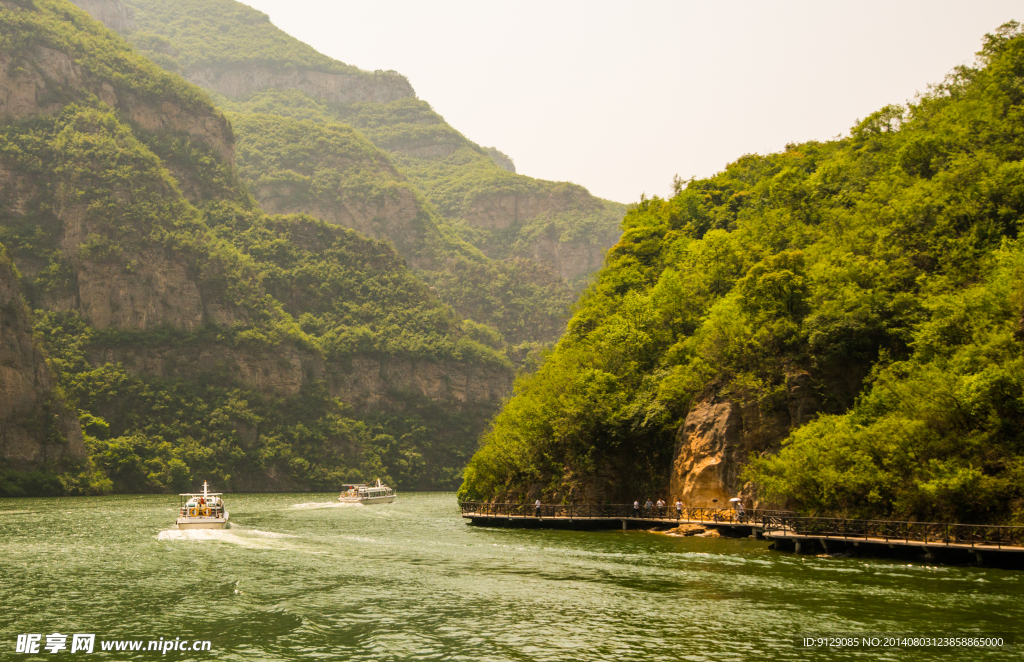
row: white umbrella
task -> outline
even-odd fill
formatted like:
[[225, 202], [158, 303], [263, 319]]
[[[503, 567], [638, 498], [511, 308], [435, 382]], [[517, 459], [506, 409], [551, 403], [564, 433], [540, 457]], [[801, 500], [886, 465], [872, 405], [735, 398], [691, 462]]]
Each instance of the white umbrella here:
[[739, 498], [732, 498], [731, 497], [730, 502], [738, 502], [742, 500]]

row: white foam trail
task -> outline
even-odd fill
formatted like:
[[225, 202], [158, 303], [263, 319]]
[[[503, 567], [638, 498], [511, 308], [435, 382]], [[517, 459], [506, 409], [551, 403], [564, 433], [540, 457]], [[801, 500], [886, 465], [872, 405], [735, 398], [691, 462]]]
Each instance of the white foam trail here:
[[236, 525], [232, 525], [231, 530], [244, 536], [252, 536], [270, 538], [292, 538], [297, 536], [290, 534], [250, 529]]
[[297, 537], [288, 534], [241, 528], [236, 525], [229, 529], [188, 529], [184, 530], [172, 529], [161, 531], [157, 536], [157, 541], [215, 541], [253, 548], [269, 548], [267, 544], [270, 540]]
[[330, 502], [307, 502], [309, 503], [293, 504], [290, 508], [309, 509], [332, 508], [345, 507], [363, 507], [362, 503]]

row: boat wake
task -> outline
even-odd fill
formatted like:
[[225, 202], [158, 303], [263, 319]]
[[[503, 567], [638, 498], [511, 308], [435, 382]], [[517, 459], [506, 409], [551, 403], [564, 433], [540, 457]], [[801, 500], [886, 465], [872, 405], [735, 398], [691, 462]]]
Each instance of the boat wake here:
[[188, 529], [184, 530], [172, 529], [161, 531], [157, 536], [157, 541], [216, 541], [248, 547], [261, 548], [267, 548], [274, 545], [268, 545], [273, 539], [294, 538], [294, 535], [245, 528], [233, 524], [231, 529]]
[[309, 502], [307, 503], [295, 504], [290, 507], [294, 509], [313, 509], [328, 508], [351, 507], [361, 507], [364, 505], [360, 503], [332, 502]]

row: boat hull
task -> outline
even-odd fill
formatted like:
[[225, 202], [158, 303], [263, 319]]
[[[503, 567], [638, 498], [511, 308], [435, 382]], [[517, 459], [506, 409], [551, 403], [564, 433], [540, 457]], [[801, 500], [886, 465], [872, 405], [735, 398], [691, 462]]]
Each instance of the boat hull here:
[[225, 517], [179, 517], [176, 522], [178, 528], [183, 530], [194, 529], [224, 529], [228, 527], [229, 514], [225, 513]]
[[339, 502], [346, 503], [361, 504], [368, 505], [390, 503], [394, 501], [397, 497], [397, 495], [387, 495], [389, 496], [360, 498], [358, 497], [339, 497]]

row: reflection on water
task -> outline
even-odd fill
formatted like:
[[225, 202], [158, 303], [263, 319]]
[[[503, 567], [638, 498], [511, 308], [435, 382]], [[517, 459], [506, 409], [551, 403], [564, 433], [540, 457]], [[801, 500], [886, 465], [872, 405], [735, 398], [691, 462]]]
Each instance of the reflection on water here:
[[[689, 660], [808, 659], [808, 652], [794, 648], [792, 638], [798, 634], [887, 633], [938, 635], [998, 632], [1019, 634], [1024, 610], [1024, 572], [936, 566], [847, 558], [803, 557], [773, 553], [763, 541], [669, 537], [636, 531], [581, 532], [472, 528], [461, 520], [452, 494], [404, 494], [393, 505], [338, 504], [335, 495], [230, 495], [232, 529], [176, 531], [173, 496], [0, 500], [0, 660], [12, 653], [19, 633], [96, 633], [98, 639], [190, 638], [212, 640], [214, 654], [170, 653], [175, 659], [290, 660], [313, 658], [365, 660]], [[946, 657], [944, 652], [846, 649], [819, 654], [821, 659], [907, 660]], [[968, 659], [1021, 659], [1015, 649], [966, 655]], [[153, 653], [140, 652], [115, 659], [154, 659]]]

